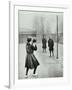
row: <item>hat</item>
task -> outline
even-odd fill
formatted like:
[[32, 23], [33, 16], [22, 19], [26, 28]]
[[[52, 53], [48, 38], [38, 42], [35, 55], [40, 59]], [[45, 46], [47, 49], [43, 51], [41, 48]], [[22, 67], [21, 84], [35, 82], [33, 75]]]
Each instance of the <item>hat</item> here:
[[30, 42], [31, 40], [31, 38], [27, 38], [27, 41]]
[[33, 42], [36, 42], [36, 39], [33, 39]]

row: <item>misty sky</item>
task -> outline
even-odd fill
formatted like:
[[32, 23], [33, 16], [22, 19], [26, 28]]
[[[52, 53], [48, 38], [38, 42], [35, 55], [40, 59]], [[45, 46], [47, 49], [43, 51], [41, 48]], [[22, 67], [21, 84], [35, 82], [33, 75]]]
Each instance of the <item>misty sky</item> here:
[[63, 13], [57, 13], [43, 12], [39, 12], [25, 11], [19, 11], [19, 29], [20, 33], [22, 31], [26, 31], [30, 30], [28, 31], [32, 30], [30, 31], [35, 30], [35, 22], [36, 24], [37, 22], [36, 27], [38, 26], [38, 30], [42, 30], [41, 29], [40, 27], [42, 26], [40, 26], [41, 24], [41, 16], [43, 19], [44, 32], [47, 32], [56, 33], [57, 20], [56, 17], [58, 14], [58, 29], [59, 33], [63, 32]]

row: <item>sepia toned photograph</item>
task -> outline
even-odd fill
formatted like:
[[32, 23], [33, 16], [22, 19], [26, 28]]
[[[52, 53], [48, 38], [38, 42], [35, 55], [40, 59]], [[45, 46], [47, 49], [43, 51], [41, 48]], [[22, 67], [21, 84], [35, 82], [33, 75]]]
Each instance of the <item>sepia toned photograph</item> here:
[[29, 79], [46, 78], [59, 78], [63, 77], [63, 12], [59, 12], [45, 11], [40, 11], [26, 10], [28, 11], [24, 10], [18, 10], [18, 79]]

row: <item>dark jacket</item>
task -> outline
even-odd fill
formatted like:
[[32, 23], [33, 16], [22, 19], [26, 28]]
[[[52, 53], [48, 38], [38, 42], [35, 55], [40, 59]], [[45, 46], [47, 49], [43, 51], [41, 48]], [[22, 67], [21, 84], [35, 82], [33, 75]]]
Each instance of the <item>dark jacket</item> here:
[[49, 50], [53, 50], [54, 44], [54, 42], [51, 38], [50, 40], [49, 38], [48, 43]]
[[35, 53], [33, 52], [37, 50], [37, 46], [35, 45], [36, 46], [31, 45], [31, 53]]
[[26, 50], [27, 54], [31, 54], [31, 47], [30, 43], [27, 43], [26, 46]]

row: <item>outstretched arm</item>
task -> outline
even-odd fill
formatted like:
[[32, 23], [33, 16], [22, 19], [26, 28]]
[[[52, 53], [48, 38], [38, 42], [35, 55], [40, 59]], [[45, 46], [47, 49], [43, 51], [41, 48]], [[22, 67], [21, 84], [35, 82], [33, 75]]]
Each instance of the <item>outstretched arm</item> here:
[[37, 46], [35, 45], [34, 49], [35, 47], [35, 50], [37, 50]]
[[35, 44], [34, 46], [33, 44], [32, 49], [36, 51], [37, 50], [37, 46]]

